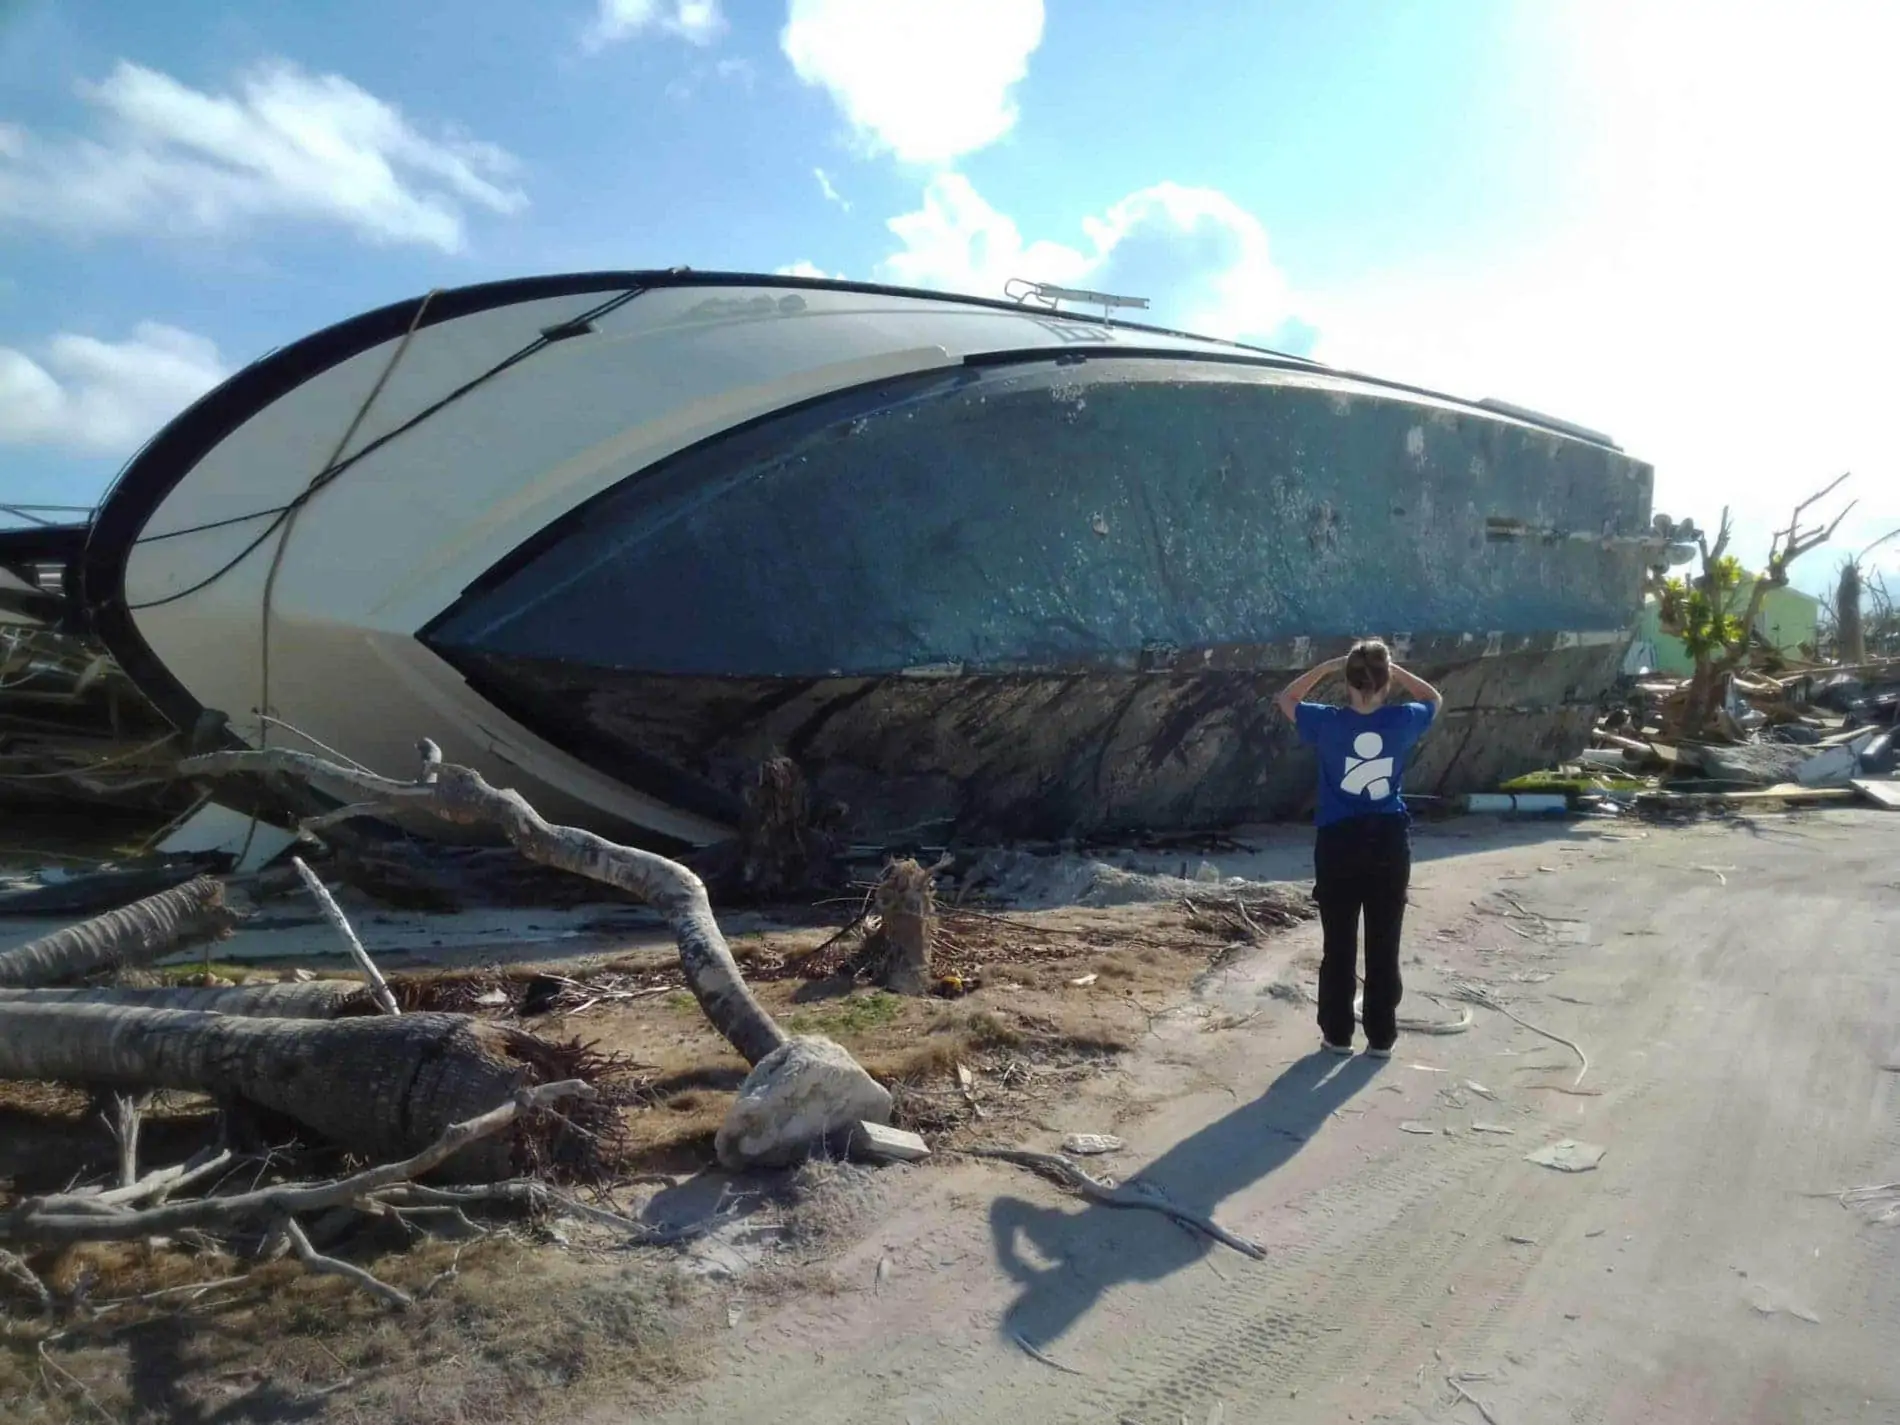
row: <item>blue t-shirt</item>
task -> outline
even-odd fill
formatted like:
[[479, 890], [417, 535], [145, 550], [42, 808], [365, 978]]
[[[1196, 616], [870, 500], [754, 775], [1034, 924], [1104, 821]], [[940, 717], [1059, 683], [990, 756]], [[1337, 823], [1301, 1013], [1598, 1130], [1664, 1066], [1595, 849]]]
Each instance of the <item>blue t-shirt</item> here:
[[1319, 793], [1315, 819], [1319, 827], [1351, 817], [1379, 814], [1407, 814], [1399, 791], [1407, 755], [1435, 717], [1435, 706], [1417, 701], [1385, 705], [1363, 715], [1347, 706], [1302, 701], [1296, 704], [1296, 727], [1302, 740], [1316, 747], [1319, 765]]

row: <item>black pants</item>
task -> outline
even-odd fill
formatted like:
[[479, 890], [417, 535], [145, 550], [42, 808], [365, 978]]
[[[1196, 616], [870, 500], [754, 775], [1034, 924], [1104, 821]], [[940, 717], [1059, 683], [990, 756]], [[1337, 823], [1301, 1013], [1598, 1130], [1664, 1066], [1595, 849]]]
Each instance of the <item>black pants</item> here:
[[1360, 816], [1318, 828], [1315, 847], [1315, 895], [1321, 914], [1324, 948], [1319, 980], [1318, 1024], [1325, 1039], [1337, 1044], [1351, 1043], [1354, 1031], [1355, 974], [1360, 913], [1365, 919], [1365, 988], [1362, 1015], [1369, 1046], [1389, 1048], [1397, 1038], [1396, 1015], [1402, 995], [1400, 940], [1410, 869], [1409, 824], [1403, 815]]

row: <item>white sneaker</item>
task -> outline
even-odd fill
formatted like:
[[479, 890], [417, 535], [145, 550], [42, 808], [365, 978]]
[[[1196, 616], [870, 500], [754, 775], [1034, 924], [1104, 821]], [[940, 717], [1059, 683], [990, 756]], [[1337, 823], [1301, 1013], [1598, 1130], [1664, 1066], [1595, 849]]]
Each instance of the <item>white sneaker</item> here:
[[1368, 1058], [1388, 1060], [1392, 1057], [1393, 1051], [1392, 1047], [1378, 1048], [1369, 1046], [1365, 1051]]
[[1322, 1045], [1326, 1051], [1339, 1055], [1351, 1055], [1353, 1051], [1351, 1043], [1341, 1044], [1335, 1043], [1322, 1037]]

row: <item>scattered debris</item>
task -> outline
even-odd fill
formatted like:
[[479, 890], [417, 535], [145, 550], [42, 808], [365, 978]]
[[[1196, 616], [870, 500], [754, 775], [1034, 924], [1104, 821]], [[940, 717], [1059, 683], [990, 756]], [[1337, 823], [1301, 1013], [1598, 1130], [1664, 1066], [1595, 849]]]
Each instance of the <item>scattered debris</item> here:
[[1112, 1135], [1085, 1133], [1073, 1133], [1064, 1138], [1062, 1146], [1065, 1153], [1081, 1156], [1093, 1156], [1119, 1152], [1127, 1146], [1125, 1140]]
[[1455, 1375], [1448, 1375], [1446, 1379], [1458, 1396], [1475, 1407], [1488, 1425], [1500, 1425], [1500, 1423], [1488, 1408], [1476, 1397], [1470, 1393]]
[[919, 1161], [930, 1156], [930, 1149], [921, 1135], [885, 1124], [869, 1121], [860, 1121], [852, 1132], [849, 1147], [852, 1154], [876, 1161], [907, 1162]]
[[1515, 1130], [1506, 1126], [1486, 1122], [1474, 1121], [1471, 1126], [1473, 1132], [1501, 1135], [1513, 1135]]
[[1851, 788], [1879, 808], [1890, 811], [1900, 811], [1900, 781], [1878, 781], [1857, 778], [1850, 781]]
[[1590, 1066], [1588, 1058], [1583, 1049], [1572, 1041], [1525, 1020], [1500, 1002], [1487, 988], [1460, 980], [1448, 992], [1450, 997], [1464, 1000], [1501, 1013], [1521, 1026], [1570, 1049], [1577, 1055], [1581, 1067], [1571, 1087], [1575, 1089], [1580, 1085]]
[[1758, 1284], [1751, 1288], [1749, 1295], [1749, 1304], [1756, 1313], [1763, 1316], [1788, 1315], [1811, 1325], [1821, 1325], [1821, 1318], [1809, 1308], [1777, 1301], [1764, 1286]]
[[1056, 1361], [1031, 1343], [1019, 1333], [1013, 1331], [1009, 1337], [1028, 1355], [1039, 1362], [1063, 1373], [1081, 1377], [1086, 1376], [1084, 1372]]
[[1805, 1194], [1811, 1197], [1832, 1197], [1847, 1209], [1861, 1211], [1872, 1224], [1881, 1225], [1900, 1220], [1900, 1181], [1823, 1192]]
[[1399, 1126], [1401, 1131], [1422, 1136], [1435, 1136], [1438, 1131], [1435, 1127], [1415, 1121], [1403, 1121]]
[[1605, 1147], [1569, 1139], [1564, 1139], [1536, 1150], [1526, 1155], [1526, 1161], [1565, 1172], [1574, 1173], [1589, 1171], [1596, 1168], [1607, 1151]]

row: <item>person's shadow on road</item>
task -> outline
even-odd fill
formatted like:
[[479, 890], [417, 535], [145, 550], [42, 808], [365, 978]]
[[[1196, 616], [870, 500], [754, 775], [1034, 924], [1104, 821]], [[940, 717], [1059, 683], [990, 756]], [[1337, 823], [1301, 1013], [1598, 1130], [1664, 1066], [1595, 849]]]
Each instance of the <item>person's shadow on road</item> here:
[[[1023, 1288], [1004, 1317], [1001, 1330], [1039, 1348], [1059, 1339], [1111, 1288], [1119, 1283], [1158, 1280], [1195, 1263], [1216, 1247], [1208, 1238], [1153, 1212], [1089, 1204], [1080, 1213], [1044, 1207], [1006, 1196], [994, 1202], [989, 1216], [998, 1262]], [[1180, 1206], [1212, 1218], [1222, 1200], [1267, 1176], [1290, 1160], [1336, 1109], [1373, 1080], [1383, 1062], [1361, 1056], [1344, 1061], [1322, 1050], [1291, 1064], [1258, 1098], [1178, 1143], [1127, 1181], [1151, 1184]], [[1050, 1265], [1042, 1268], [1025, 1258], [1018, 1249], [1024, 1236]]]

